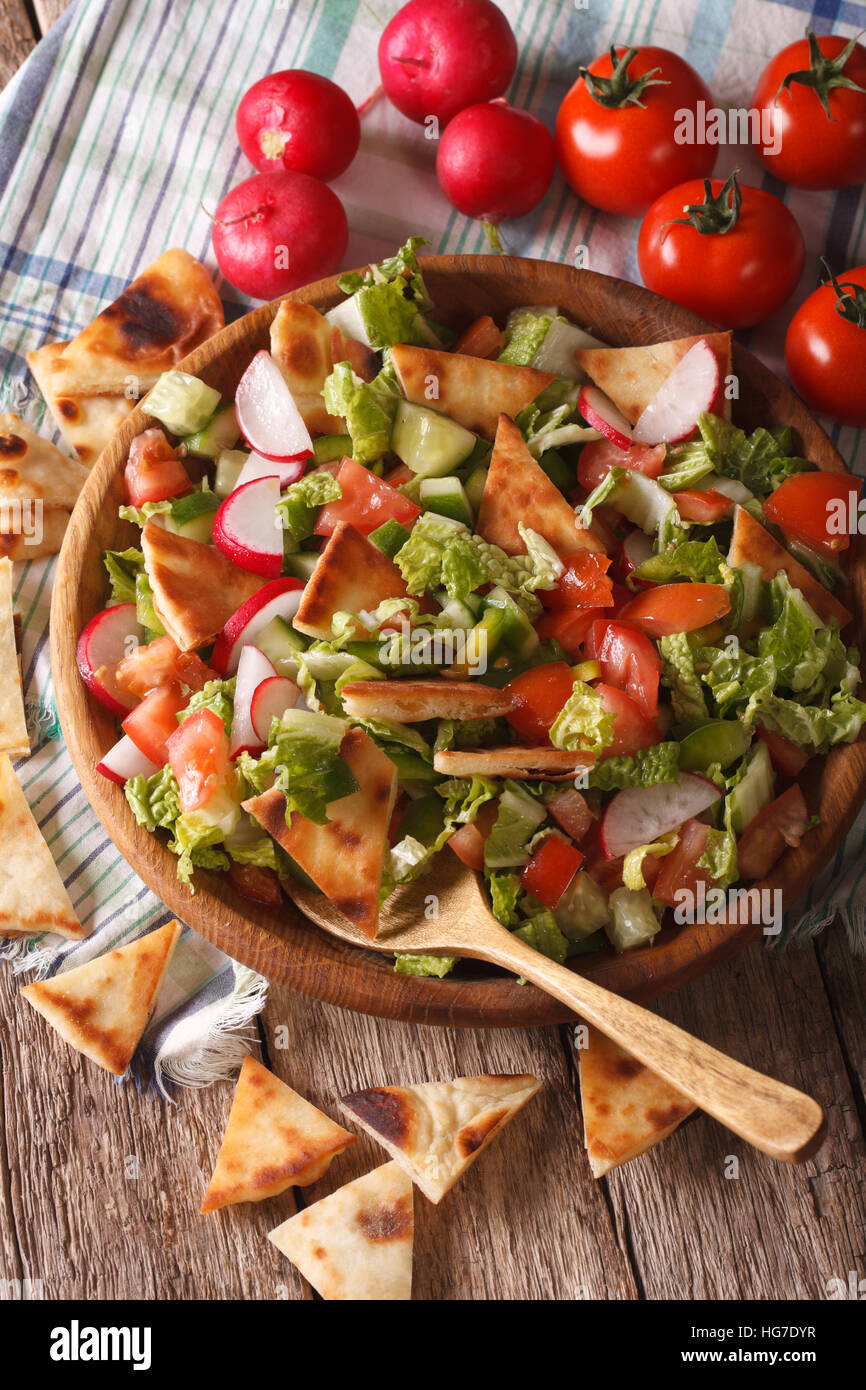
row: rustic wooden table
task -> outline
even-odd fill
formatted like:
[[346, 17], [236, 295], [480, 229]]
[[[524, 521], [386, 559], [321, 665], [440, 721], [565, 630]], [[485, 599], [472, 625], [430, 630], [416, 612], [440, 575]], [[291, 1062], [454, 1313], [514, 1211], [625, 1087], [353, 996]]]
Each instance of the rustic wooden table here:
[[[830, 1279], [866, 1276], [866, 1099], [866, 1012], [862, 966], [852, 960], [838, 928], [807, 949], [777, 955], [758, 946], [660, 1004], [660, 1012], [709, 1042], [815, 1095], [829, 1116], [829, 1139], [816, 1157], [801, 1168], [785, 1168], [750, 1150], [705, 1116], [690, 1121], [662, 1147], [599, 1182], [592, 1181], [582, 1144], [576, 1056], [570, 1029], [490, 1032], [447, 1031], [385, 1022], [326, 1007], [274, 987], [259, 1024], [263, 1060], [301, 1092], [333, 1114], [335, 1097], [361, 1086], [483, 1072], [533, 1071], [544, 1080], [544, 1090], [437, 1209], [418, 1197], [414, 1293], [417, 1299], [823, 1299]], [[231, 1084], [183, 1092], [174, 1106], [117, 1084], [63, 1044], [18, 1002], [18, 985], [8, 969], [0, 971], [1, 1128], [0, 1143], [0, 1294], [26, 1278], [45, 1299], [310, 1299], [311, 1290], [264, 1236], [295, 1209], [294, 1195], [201, 1218], [198, 1207], [229, 1109]], [[66, 5], [61, 0], [0, 0], [0, 87]], [[301, 1193], [305, 1205], [384, 1159], [381, 1150], [362, 1138], [323, 1182]]]

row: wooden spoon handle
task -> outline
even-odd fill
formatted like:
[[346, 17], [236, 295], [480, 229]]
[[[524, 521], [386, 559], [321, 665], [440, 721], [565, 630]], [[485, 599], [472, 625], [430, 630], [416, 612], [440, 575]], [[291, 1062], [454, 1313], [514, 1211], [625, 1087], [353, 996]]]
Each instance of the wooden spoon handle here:
[[489, 930], [479, 934], [477, 941], [485, 959], [516, 972], [572, 1008], [586, 1020], [675, 1087], [702, 1109], [749, 1143], [778, 1160], [802, 1163], [818, 1149], [825, 1135], [825, 1118], [819, 1105], [807, 1095], [751, 1069], [693, 1037], [675, 1025], [555, 963], [504, 930]]

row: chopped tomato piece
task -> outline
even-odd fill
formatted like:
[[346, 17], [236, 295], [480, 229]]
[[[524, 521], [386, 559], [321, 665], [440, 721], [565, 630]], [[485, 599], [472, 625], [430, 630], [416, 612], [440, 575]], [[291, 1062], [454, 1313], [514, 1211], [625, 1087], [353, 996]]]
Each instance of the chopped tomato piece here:
[[565, 563], [565, 568], [553, 590], [538, 590], [538, 596], [546, 609], [556, 610], [578, 607], [609, 607], [613, 605], [612, 584], [606, 573], [611, 562], [609, 557], [599, 552], [582, 551], [569, 558]]
[[697, 895], [699, 883], [703, 883], [707, 887], [711, 882], [709, 871], [697, 863], [706, 850], [708, 826], [694, 819], [689, 819], [682, 827], [678, 844], [672, 852], [659, 861], [661, 866], [652, 889], [653, 897], [671, 907], [686, 906], [685, 901], [675, 895], [685, 892]]
[[240, 895], [252, 901], [274, 906], [280, 906], [283, 900], [278, 876], [273, 869], [249, 864], [243, 864], [232, 861], [228, 871], [228, 875], [233, 885]]
[[338, 522], [348, 522], [363, 534], [367, 535], [388, 520], [393, 519], [409, 527], [420, 513], [421, 509], [395, 488], [350, 458], [343, 458], [336, 476], [343, 495], [337, 500], [326, 504], [320, 512], [315, 531], [316, 535], [331, 536]]
[[652, 894], [661, 870], [662, 864], [662, 859], [652, 854], [647, 854], [642, 858], [641, 871], [642, 875], [647, 888]]
[[780, 527], [787, 538], [801, 541], [831, 558], [849, 546], [852, 529], [856, 530], [861, 481], [846, 474], [822, 472], [796, 474], [786, 479], [765, 501], [764, 510], [768, 518]]
[[655, 446], [635, 445], [623, 450], [610, 440], [599, 440], [584, 444], [578, 462], [578, 479], [582, 487], [589, 493], [604, 479], [613, 466], [639, 471], [654, 479], [663, 471], [666, 449], [664, 443]]
[[622, 609], [618, 616], [623, 620], [633, 623], [651, 636], [657, 637], [689, 632], [706, 626], [725, 616], [730, 610], [730, 601], [728, 593], [723, 585], [685, 582], [653, 586], [632, 598]]
[[504, 336], [489, 315], [483, 315], [471, 323], [458, 338], [452, 350], [456, 353], [483, 358], [498, 357], [504, 345]]
[[650, 639], [639, 628], [618, 620], [613, 622], [595, 621], [585, 643], [586, 656], [599, 660], [603, 681], [629, 694], [644, 714], [653, 719], [658, 714], [658, 691], [662, 661]]
[[188, 697], [177, 682], [170, 680], [149, 692], [141, 702], [122, 722], [122, 727], [142, 753], [161, 768], [168, 760], [167, 741], [178, 728], [176, 714], [188, 704]]
[[160, 429], [154, 428], [146, 431], [136, 437], [131, 444], [124, 476], [129, 501], [132, 506], [139, 507], [147, 502], [166, 500], [180, 495], [190, 490], [193, 484], [176, 451]]
[[406, 464], [400, 463], [383, 477], [383, 481], [392, 487], [398, 488], [411, 481], [417, 476], [412, 471]]
[[507, 717], [513, 728], [529, 745], [548, 743], [548, 731], [573, 692], [574, 680], [570, 669], [565, 662], [554, 662], [533, 668], [516, 677], [504, 687], [514, 700], [514, 707]]
[[484, 866], [484, 844], [496, 820], [498, 812], [498, 801], [490, 801], [482, 806], [474, 822], [461, 826], [449, 839], [447, 843], [461, 861], [476, 872], [482, 871]]
[[583, 643], [594, 621], [609, 610], [598, 608], [581, 609], [572, 608], [548, 611], [539, 618], [536, 624], [536, 631], [542, 640], [556, 640], [568, 655], [576, 658], [580, 656]]
[[178, 784], [180, 805], [184, 812], [199, 809], [206, 805], [217, 789], [225, 785], [229, 771], [229, 742], [223, 721], [211, 709], [203, 708], [190, 716], [174, 730], [167, 742], [168, 758]]
[[208, 681], [216, 679], [217, 675], [194, 653], [181, 653], [172, 638], [166, 635], [138, 648], [120, 662], [115, 671], [116, 682], [121, 688], [141, 697], [167, 680], [175, 680], [193, 691], [200, 691]]
[[799, 786], [795, 785], [786, 790], [751, 821], [738, 841], [738, 864], [740, 876], [747, 880], [762, 879], [769, 873], [786, 848], [798, 846], [805, 831], [808, 815], [806, 804]]
[[553, 832], [543, 840], [521, 871], [521, 882], [524, 889], [545, 906], [554, 910], [583, 862], [584, 856], [576, 847]]
[[774, 768], [785, 776], [796, 777], [810, 759], [810, 753], [798, 746], [781, 734], [769, 730], [758, 724], [755, 729], [759, 737], [766, 743]]
[[631, 755], [642, 749], [653, 746], [662, 740], [662, 734], [656, 723], [645, 715], [629, 694], [605, 683], [596, 683], [594, 689], [601, 695], [604, 709], [615, 716], [614, 732], [612, 742], [605, 747], [603, 756]]
[[347, 337], [335, 324], [331, 331], [331, 359], [333, 363], [348, 361], [356, 375], [366, 382], [372, 381], [378, 372], [378, 355], [370, 348], [358, 340]]
[[682, 518], [686, 520], [704, 524], [711, 524], [719, 520], [727, 514], [733, 506], [733, 499], [712, 488], [705, 491], [697, 489], [689, 489], [673, 494], [673, 499]]
[[584, 796], [574, 788], [569, 788], [550, 797], [547, 801], [547, 809], [557, 822], [576, 843], [580, 843], [593, 825], [595, 819]]

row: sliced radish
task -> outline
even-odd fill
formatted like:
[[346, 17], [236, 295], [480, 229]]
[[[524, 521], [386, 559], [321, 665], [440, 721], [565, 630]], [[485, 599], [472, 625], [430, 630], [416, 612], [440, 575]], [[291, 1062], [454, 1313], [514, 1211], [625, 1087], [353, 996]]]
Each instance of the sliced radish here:
[[[654, 554], [654, 541], [652, 537], [639, 529], [633, 529], [622, 541], [617, 559], [618, 576], [624, 581], [631, 574], [646, 560]], [[647, 581], [636, 580], [640, 587], [651, 587]]]
[[117, 685], [115, 675], [117, 665], [143, 642], [144, 632], [137, 620], [135, 603], [124, 603], [105, 609], [95, 615], [83, 629], [77, 645], [77, 666], [87, 688], [102, 705], [118, 717], [122, 717], [131, 711], [139, 702], [138, 698]]
[[699, 415], [711, 409], [719, 388], [719, 368], [718, 361], [705, 339], [700, 339], [677, 364], [641, 414], [633, 431], [634, 442], [643, 444], [674, 443], [687, 438], [696, 428]]
[[255, 689], [251, 704], [251, 717], [253, 730], [263, 744], [267, 744], [272, 720], [281, 717], [287, 710], [295, 707], [300, 691], [299, 687], [289, 679], [275, 674], [262, 681]]
[[242, 468], [234, 487], [233, 491], [248, 483], [264, 477], [275, 476], [279, 479], [280, 490], [285, 488], [302, 476], [306, 465], [306, 460], [275, 461], [252, 452]]
[[235, 488], [221, 504], [214, 518], [212, 532], [214, 543], [219, 550], [242, 569], [252, 573], [274, 578], [279, 576], [283, 561], [283, 532], [276, 509], [280, 494], [280, 482], [277, 476], [265, 476]]
[[587, 385], [582, 389], [578, 402], [578, 410], [589, 425], [621, 449], [628, 449], [632, 443], [632, 428], [629, 422], [616, 406], [600, 389], [593, 385]]
[[264, 748], [267, 740], [259, 737], [254, 727], [251, 715], [252, 700], [258, 686], [277, 675], [275, 668], [268, 658], [257, 648], [251, 645], [244, 645], [240, 653], [233, 706], [233, 714], [229, 750], [230, 757], [235, 759], [241, 751], [257, 752]]
[[160, 771], [159, 767], [140, 751], [130, 737], [124, 734], [120, 740], [108, 751], [97, 765], [96, 771], [122, 787], [129, 778], [140, 775], [149, 777]]
[[237, 419], [243, 433], [253, 450], [266, 458], [279, 461], [306, 459], [314, 453], [310, 435], [281, 372], [267, 351], [261, 349], [254, 357], [241, 378], [236, 391], [235, 404]]
[[237, 671], [242, 648], [246, 644], [254, 644], [258, 636], [277, 615], [290, 623], [299, 606], [303, 591], [302, 582], [293, 577], [284, 577], [266, 585], [242, 605], [227, 622], [214, 647], [210, 664], [223, 678]]
[[676, 829], [689, 819], [697, 816], [720, 798], [721, 792], [713, 783], [698, 775], [680, 772], [679, 783], [661, 783], [646, 787], [629, 787], [617, 793], [604, 812], [600, 828], [600, 843], [605, 857], [609, 859], [622, 857], [632, 850]]

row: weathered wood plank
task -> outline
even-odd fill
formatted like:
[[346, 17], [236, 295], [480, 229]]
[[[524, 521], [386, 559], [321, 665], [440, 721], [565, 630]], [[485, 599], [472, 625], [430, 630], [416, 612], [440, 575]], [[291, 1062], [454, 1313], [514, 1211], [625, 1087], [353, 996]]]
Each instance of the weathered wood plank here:
[[817, 957], [830, 1003], [837, 1035], [851, 1084], [857, 1098], [861, 1121], [866, 1127], [866, 992], [864, 988], [866, 962], [853, 956], [846, 942], [844, 929], [841, 924], [836, 924], [822, 934], [816, 941]]
[[22, 0], [0, 0], [0, 88], [4, 87], [11, 79], [35, 45], [37, 38], [34, 34]]
[[70, 0], [34, 0], [34, 8], [40, 27], [43, 36], [62, 14], [68, 6]]

